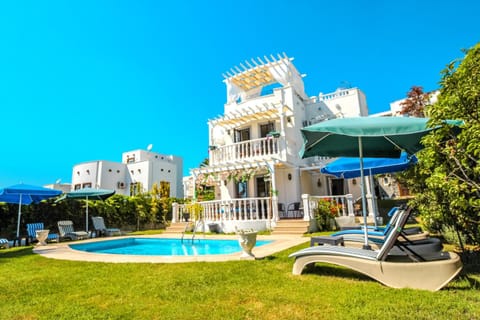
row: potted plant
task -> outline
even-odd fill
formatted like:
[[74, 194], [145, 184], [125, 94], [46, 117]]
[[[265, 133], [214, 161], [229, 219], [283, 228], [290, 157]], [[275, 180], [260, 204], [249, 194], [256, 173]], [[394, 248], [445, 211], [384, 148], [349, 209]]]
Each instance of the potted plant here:
[[236, 233], [239, 237], [238, 241], [243, 250], [241, 255], [240, 258], [243, 259], [255, 259], [255, 257], [252, 252], [252, 250], [256, 243], [257, 233], [258, 232], [252, 229], [244, 229], [238, 230], [237, 228]]
[[320, 199], [317, 203], [317, 208], [314, 209], [315, 218], [319, 231], [328, 231], [335, 230], [336, 226], [335, 217], [337, 217], [340, 210], [339, 206], [336, 202], [328, 198], [323, 198], [325, 199]]
[[279, 138], [280, 136], [280, 132], [274, 131], [272, 131], [268, 133], [267, 136], [268, 137]]

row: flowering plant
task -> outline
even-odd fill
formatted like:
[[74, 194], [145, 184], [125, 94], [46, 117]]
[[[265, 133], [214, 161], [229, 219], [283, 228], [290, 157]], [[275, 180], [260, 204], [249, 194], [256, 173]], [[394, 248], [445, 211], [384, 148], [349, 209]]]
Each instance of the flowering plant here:
[[335, 227], [335, 222], [334, 218], [337, 217], [340, 211], [341, 207], [334, 199], [324, 198], [317, 201], [317, 207], [314, 211], [315, 215], [315, 220], [316, 218], [318, 228], [322, 231], [327, 231], [334, 230], [336, 226]]

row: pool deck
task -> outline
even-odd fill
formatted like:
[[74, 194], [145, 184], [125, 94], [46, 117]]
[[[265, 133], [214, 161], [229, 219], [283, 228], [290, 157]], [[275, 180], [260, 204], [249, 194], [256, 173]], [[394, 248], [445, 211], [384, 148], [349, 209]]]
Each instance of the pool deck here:
[[[210, 262], [242, 260], [241, 253], [210, 255], [188, 256], [156, 256], [134, 255], [121, 255], [115, 254], [93, 253], [75, 250], [69, 247], [70, 244], [79, 243], [95, 242], [110, 239], [118, 239], [134, 237], [151, 238], [179, 238], [179, 236], [174, 234], [163, 235], [122, 236], [106, 238], [96, 238], [87, 240], [56, 243], [51, 243], [44, 246], [34, 246], [33, 252], [52, 259], [81, 261], [115, 263], [180, 263], [206, 261]], [[310, 238], [293, 235], [280, 235], [276, 236], [266, 235], [267, 236], [259, 235], [256, 240], [269, 240], [274, 242], [262, 246], [254, 247], [252, 251], [256, 259], [260, 259], [291, 247], [310, 241]], [[196, 239], [238, 239], [237, 235], [197, 235]], [[185, 237], [185, 241], [190, 240]]]

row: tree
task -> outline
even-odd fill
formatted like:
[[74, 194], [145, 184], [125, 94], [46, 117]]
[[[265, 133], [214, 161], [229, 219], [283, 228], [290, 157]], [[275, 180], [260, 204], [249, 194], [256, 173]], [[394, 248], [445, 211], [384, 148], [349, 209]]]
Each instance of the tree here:
[[400, 113], [406, 115], [416, 117], [425, 117], [426, 108], [430, 103], [430, 95], [423, 92], [423, 87], [419, 86], [412, 86], [410, 90], [407, 94], [407, 99], [401, 103], [402, 109]]
[[426, 137], [423, 142], [426, 148], [419, 153], [419, 163], [415, 170], [415, 179], [409, 179], [409, 185], [416, 193], [415, 204], [420, 212], [427, 226], [434, 230], [455, 230], [458, 235], [458, 239], [463, 239], [472, 244], [480, 244], [480, 114], [480, 43], [466, 51], [464, 59], [450, 63], [442, 73], [441, 86], [438, 102], [429, 108], [429, 113], [432, 125], [440, 125], [443, 119], [460, 119], [464, 121], [461, 131], [456, 135], [452, 135], [452, 128], [445, 127]]

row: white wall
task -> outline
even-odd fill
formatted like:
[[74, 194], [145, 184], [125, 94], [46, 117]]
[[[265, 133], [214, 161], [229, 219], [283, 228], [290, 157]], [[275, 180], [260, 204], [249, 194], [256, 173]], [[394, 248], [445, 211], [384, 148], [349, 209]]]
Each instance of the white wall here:
[[[93, 188], [115, 189], [117, 194], [130, 195], [130, 183], [139, 182], [142, 184], [144, 192], [148, 192], [152, 187], [154, 183], [159, 184], [160, 181], [166, 181], [170, 183], [170, 196], [174, 197], [183, 198], [183, 185], [182, 180], [183, 166], [183, 162], [182, 158], [169, 155], [169, 156], [143, 150], [136, 150], [123, 153], [122, 155], [123, 163], [102, 160], [82, 163], [74, 166], [72, 172], [72, 188], [82, 188], [89, 185]], [[135, 159], [130, 161], [127, 159]]]

